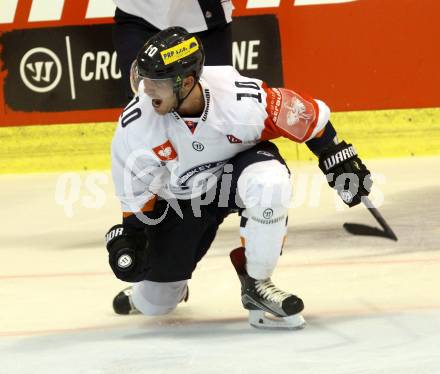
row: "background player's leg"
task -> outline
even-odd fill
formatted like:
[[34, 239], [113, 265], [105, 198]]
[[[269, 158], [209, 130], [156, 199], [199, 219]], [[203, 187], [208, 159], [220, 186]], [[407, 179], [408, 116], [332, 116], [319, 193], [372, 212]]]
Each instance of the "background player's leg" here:
[[197, 35], [201, 38], [206, 55], [205, 60], [205, 66], [218, 65], [232, 65], [232, 23], [225, 24], [227, 25], [217, 27], [217, 28], [197, 33]]
[[128, 14], [118, 9], [116, 9], [114, 20], [115, 20], [112, 31], [113, 44], [117, 53], [118, 63], [122, 76], [121, 82], [128, 101], [134, 96], [130, 85], [130, 68], [140, 49], [150, 37], [159, 31], [158, 29], [141, 18]]

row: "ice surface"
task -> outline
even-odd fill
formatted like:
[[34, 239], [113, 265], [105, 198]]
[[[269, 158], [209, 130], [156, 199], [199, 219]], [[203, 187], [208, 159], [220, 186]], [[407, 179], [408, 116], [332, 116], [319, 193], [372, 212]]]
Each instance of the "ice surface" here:
[[[0, 196], [2, 211], [0, 240], [0, 373], [15, 374], [176, 373], [282, 373], [319, 374], [392, 373], [407, 374], [440, 373], [440, 218], [439, 157], [368, 162], [369, 168], [385, 176], [385, 180], [377, 184], [386, 199], [380, 209], [400, 239], [397, 243], [381, 238], [349, 236], [342, 228], [344, 221], [376, 225], [371, 216], [362, 208], [335, 210], [333, 194], [323, 186], [319, 207], [308, 201], [291, 210], [288, 241], [273, 278], [275, 284], [302, 297], [306, 306], [304, 314], [309, 326], [299, 331], [264, 331], [251, 328], [239, 299], [239, 282], [229, 262], [228, 252], [238, 244], [237, 218], [231, 217], [220, 232], [213, 247], [199, 266], [190, 282], [190, 300], [167, 317], [115, 316], [110, 306], [113, 296], [126, 285], [114, 278], [107, 266], [103, 238], [106, 229], [119, 219], [118, 205], [112, 196], [110, 181], [101, 185], [107, 200], [93, 207], [84, 203], [92, 194], [82, 185], [79, 198], [73, 205], [71, 218], [56, 200], [58, 175], [0, 176]], [[292, 166], [294, 176], [315, 172], [317, 168]], [[80, 174], [83, 183], [89, 174]]]

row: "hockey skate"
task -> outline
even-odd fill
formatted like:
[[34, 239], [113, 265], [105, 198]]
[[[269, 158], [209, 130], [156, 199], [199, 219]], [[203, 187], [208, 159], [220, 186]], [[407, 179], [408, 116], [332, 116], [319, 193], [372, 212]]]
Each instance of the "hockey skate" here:
[[132, 295], [133, 291], [131, 286], [124, 289], [116, 295], [113, 301], [113, 308], [115, 313], [123, 315], [134, 314], [138, 314], [140, 313], [132, 303]]
[[249, 322], [252, 327], [263, 329], [281, 329], [294, 330], [304, 328], [306, 323], [304, 319], [300, 313], [304, 308], [302, 300], [296, 296], [283, 291], [276, 287], [269, 278], [262, 280], [254, 279], [247, 274], [245, 266], [245, 261], [244, 248], [240, 247], [232, 251], [230, 255], [231, 260], [236, 270], [241, 283], [241, 298], [243, 307], [249, 311]]
[[[140, 312], [134, 305], [132, 301], [132, 296], [133, 290], [131, 286], [126, 288], [117, 294], [113, 300], [113, 308], [115, 313], [122, 315], [135, 314], [139, 314]], [[187, 302], [189, 295], [189, 289], [186, 285], [186, 291], [180, 302]]]

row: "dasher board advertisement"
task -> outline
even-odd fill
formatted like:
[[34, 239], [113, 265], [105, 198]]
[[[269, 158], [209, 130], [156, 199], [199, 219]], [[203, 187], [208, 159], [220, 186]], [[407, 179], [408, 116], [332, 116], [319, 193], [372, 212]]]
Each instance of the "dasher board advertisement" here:
[[[334, 111], [440, 107], [440, 73], [440, 49], [436, 47], [440, 34], [440, 24], [437, 19], [440, 12], [440, 1], [434, 0], [232, 0], [235, 7], [233, 14], [233, 65], [245, 75], [264, 79], [270, 86], [284, 86], [325, 100]], [[120, 75], [111, 40], [111, 27], [115, 8], [112, 0], [56, 0], [47, 7], [47, 0], [9, 0], [0, 2], [0, 126], [109, 121], [115, 121], [125, 103], [120, 85]]]

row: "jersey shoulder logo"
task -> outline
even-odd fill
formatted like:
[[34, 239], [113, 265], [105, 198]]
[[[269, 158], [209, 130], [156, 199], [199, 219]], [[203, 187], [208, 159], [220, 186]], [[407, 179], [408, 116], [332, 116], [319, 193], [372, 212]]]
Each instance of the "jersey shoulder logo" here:
[[273, 88], [268, 90], [268, 100], [267, 111], [271, 120], [275, 126], [291, 135], [296, 141], [304, 141], [310, 134], [316, 124], [316, 118], [318, 114], [315, 110], [311, 99], [307, 99], [301, 96], [300, 94], [288, 89], [280, 88]]
[[177, 153], [169, 140], [166, 141], [166, 142], [154, 148], [153, 149], [154, 153], [163, 161], [168, 161], [176, 159], [177, 155]]
[[226, 135], [229, 142], [233, 144], [237, 144], [242, 143], [242, 140], [238, 139], [238, 138], [231, 134], [227, 134], [229, 135]]

